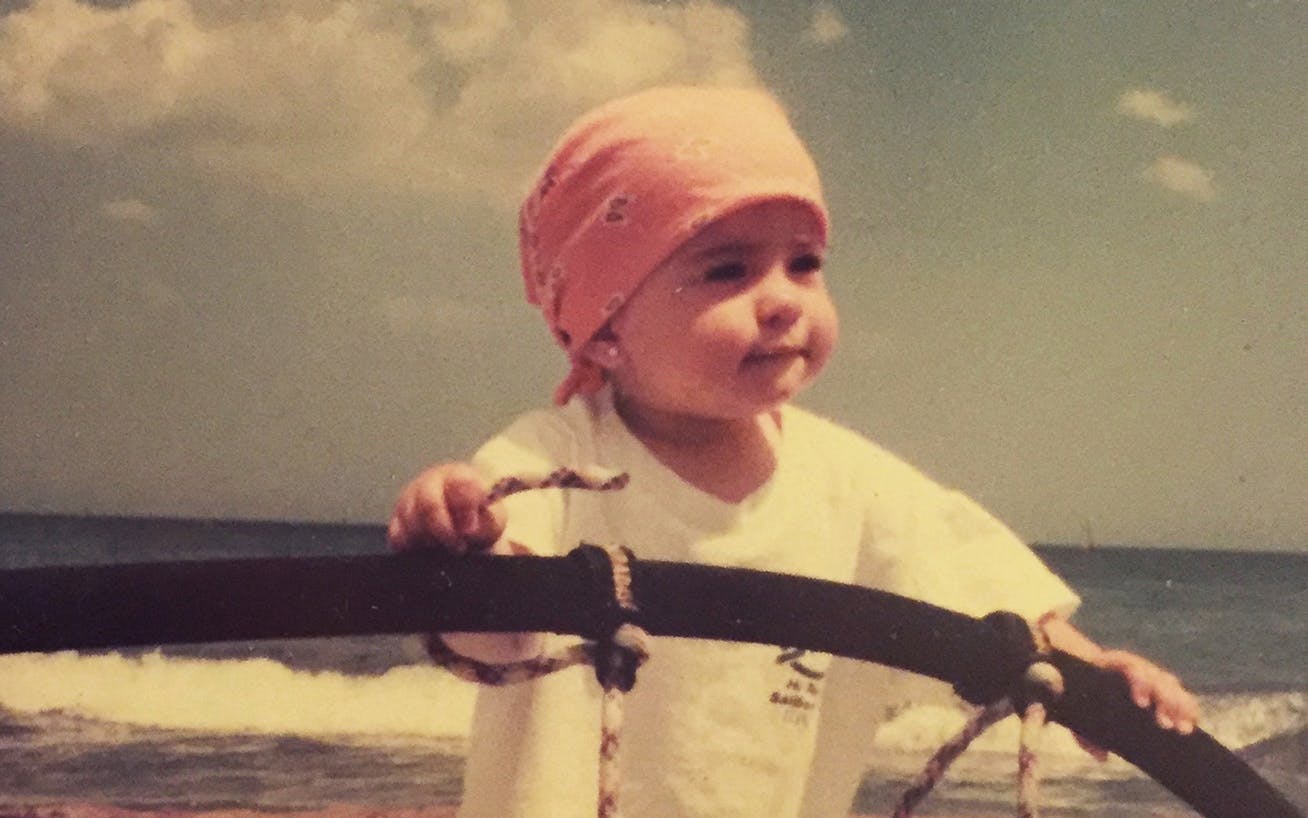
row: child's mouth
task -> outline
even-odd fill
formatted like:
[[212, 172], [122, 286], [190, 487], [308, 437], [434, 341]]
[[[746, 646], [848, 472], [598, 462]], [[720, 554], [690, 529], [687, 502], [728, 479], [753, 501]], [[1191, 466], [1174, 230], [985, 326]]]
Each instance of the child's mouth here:
[[761, 350], [747, 354], [744, 360], [745, 365], [764, 364], [783, 362], [788, 362], [797, 358], [808, 359], [808, 351], [801, 347], [780, 347], [775, 349]]

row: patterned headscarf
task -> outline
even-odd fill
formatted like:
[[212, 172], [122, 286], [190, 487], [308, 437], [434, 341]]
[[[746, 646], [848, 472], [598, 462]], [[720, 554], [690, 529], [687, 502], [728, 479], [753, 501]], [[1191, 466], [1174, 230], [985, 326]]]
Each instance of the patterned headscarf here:
[[581, 355], [586, 343], [605, 325], [653, 270], [705, 225], [744, 206], [767, 200], [792, 199], [811, 206], [825, 241], [828, 219], [816, 166], [775, 99], [763, 91], [743, 88], [701, 87], [665, 87], [644, 91], [608, 103], [579, 118], [561, 137], [520, 211], [520, 262], [528, 301], [539, 307], [557, 342], [568, 353], [573, 368], [554, 394], [560, 406], [577, 392], [593, 392], [603, 384], [603, 373]]

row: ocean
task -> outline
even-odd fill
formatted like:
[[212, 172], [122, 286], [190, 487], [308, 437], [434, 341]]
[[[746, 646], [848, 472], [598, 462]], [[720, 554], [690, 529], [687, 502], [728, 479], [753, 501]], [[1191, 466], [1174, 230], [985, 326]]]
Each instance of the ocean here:
[[[457, 803], [473, 690], [427, 663], [412, 636], [162, 646], [156, 649], [0, 656], [0, 805], [110, 804], [134, 810], [197, 809], [319, 810], [343, 804], [395, 809]], [[1240, 754], [1302, 809], [1308, 810], [1308, 555], [1168, 549], [1044, 547], [1037, 549], [1085, 598], [1076, 623], [1098, 641], [1142, 652], [1173, 668], [1203, 699], [1205, 729]], [[4, 514], [0, 516], [0, 567], [290, 555], [371, 553], [385, 549], [378, 526], [68, 517]], [[1043, 815], [1055, 816], [1181, 815], [1189, 811], [1172, 796], [1117, 758], [1101, 765], [1079, 749], [1065, 729], [1051, 727], [1041, 746]], [[961, 712], [944, 707], [908, 709], [869, 740], [869, 770], [855, 806], [859, 813], [885, 814], [926, 757], [964, 722]], [[1017, 730], [1011, 719], [978, 740], [927, 802], [922, 815], [1011, 815]]]

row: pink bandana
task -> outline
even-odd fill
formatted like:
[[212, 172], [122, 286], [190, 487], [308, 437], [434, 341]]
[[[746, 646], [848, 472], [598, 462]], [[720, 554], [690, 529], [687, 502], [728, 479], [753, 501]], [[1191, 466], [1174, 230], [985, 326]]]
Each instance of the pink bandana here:
[[561, 406], [576, 392], [591, 393], [603, 384], [603, 373], [580, 354], [589, 340], [603, 327], [654, 269], [705, 225], [741, 207], [768, 199], [795, 199], [813, 207], [825, 237], [828, 221], [816, 167], [776, 101], [764, 92], [745, 88], [671, 87], [648, 90], [607, 103], [578, 119], [560, 140], [520, 211], [520, 253], [527, 300], [540, 308], [557, 342], [567, 351], [573, 368], [553, 396]]

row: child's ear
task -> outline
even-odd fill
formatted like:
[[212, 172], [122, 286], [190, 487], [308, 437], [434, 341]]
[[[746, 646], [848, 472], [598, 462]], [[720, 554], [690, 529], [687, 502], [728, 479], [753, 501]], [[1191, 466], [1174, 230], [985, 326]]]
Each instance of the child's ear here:
[[582, 357], [602, 370], [606, 372], [613, 370], [621, 362], [621, 351], [618, 339], [610, 327], [606, 326], [594, 335], [585, 345], [582, 350]]

